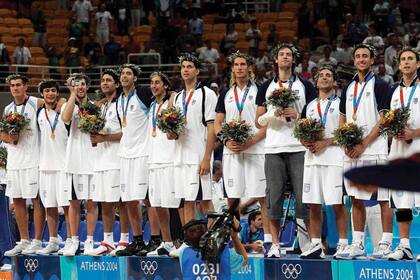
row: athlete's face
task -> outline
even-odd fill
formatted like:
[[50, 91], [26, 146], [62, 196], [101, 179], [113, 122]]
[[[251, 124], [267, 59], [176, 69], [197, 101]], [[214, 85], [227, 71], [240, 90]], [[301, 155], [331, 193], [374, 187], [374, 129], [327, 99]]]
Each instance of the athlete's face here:
[[43, 97], [46, 104], [51, 105], [52, 105], [56, 102], [58, 97], [58, 93], [57, 88], [53, 87], [49, 88], [44, 88], [42, 92]]
[[117, 86], [112, 76], [108, 74], [104, 74], [101, 79], [101, 85], [100, 83], [101, 91], [107, 96], [113, 95], [116, 90]]
[[261, 215], [257, 215], [254, 221], [252, 222], [257, 229], [262, 228], [262, 219]]
[[283, 48], [278, 51], [276, 62], [277, 63], [279, 67], [284, 68], [284, 67], [289, 68], [292, 66], [293, 62], [293, 55], [292, 51], [288, 48]]
[[150, 86], [153, 96], [157, 97], [163, 95], [165, 91], [165, 86], [160, 76], [156, 75], [152, 77], [150, 82]]
[[332, 89], [334, 84], [334, 79], [333, 74], [330, 70], [326, 69], [324, 69], [320, 71], [318, 75], [317, 86], [320, 90], [323, 90], [328, 91]]
[[120, 75], [120, 82], [122, 87], [125, 88], [129, 88], [133, 87], [134, 84], [137, 79], [137, 78], [131, 68], [123, 68]]
[[365, 71], [369, 69], [374, 62], [374, 58], [372, 57], [371, 56], [370, 50], [366, 48], [360, 48], [356, 50], [354, 54], [354, 65], [358, 71]]
[[23, 97], [26, 93], [27, 89], [27, 85], [25, 85], [21, 79], [12, 79], [9, 84], [11, 93], [14, 98], [19, 98]]
[[249, 69], [247, 63], [245, 59], [241, 57], [239, 57], [234, 59], [232, 71], [236, 78], [243, 79], [248, 77], [248, 73]]
[[88, 86], [86, 80], [84, 79], [79, 79], [75, 87], [78, 100], [79, 99], [84, 99], [87, 95]]
[[183, 61], [181, 65], [181, 76], [183, 80], [191, 80], [197, 77], [199, 73], [199, 71], [195, 66], [193, 62], [187, 61]]
[[420, 61], [417, 61], [416, 56], [412, 51], [406, 51], [401, 54], [400, 59], [399, 69], [403, 74], [411, 77], [417, 70], [420, 66]]

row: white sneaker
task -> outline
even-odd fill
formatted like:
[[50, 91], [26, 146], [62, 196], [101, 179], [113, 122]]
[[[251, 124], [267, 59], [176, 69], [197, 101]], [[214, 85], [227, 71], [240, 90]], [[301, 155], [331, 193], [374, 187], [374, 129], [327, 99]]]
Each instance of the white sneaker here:
[[30, 241], [26, 240], [18, 242], [17, 243], [14, 248], [5, 252], [3, 256], [12, 257], [22, 253], [22, 251], [28, 247], [31, 244]]
[[60, 248], [59, 247], [58, 243], [53, 241], [50, 241], [47, 245], [46, 247], [36, 251], [36, 254], [43, 255], [48, 255], [52, 254], [57, 253]]
[[267, 254], [267, 258], [279, 258], [281, 257], [280, 252], [280, 248], [279, 244], [275, 244], [273, 243], [270, 248]]
[[[403, 245], [399, 245], [395, 250], [395, 251], [388, 254], [388, 260], [413, 260], [414, 258], [411, 248], [402, 246]], [[417, 258], [418, 261], [419, 259], [420, 254]]]
[[36, 254], [36, 251], [44, 249], [42, 247], [42, 242], [39, 240], [33, 239], [31, 243], [26, 249], [22, 250], [22, 253], [23, 255]]
[[12, 269], [12, 265], [10, 264], [4, 264], [0, 269], [0, 271], [11, 271]]
[[107, 243], [103, 242], [102, 241], [99, 247], [92, 249], [88, 251], [85, 250], [85, 255], [96, 256], [106, 255], [115, 250], [115, 248]]
[[155, 249], [155, 250], [148, 253], [147, 252], [147, 256], [169, 256], [172, 251], [176, 250], [176, 248], [173, 244], [172, 242], [161, 242], [161, 243], [158, 248]]
[[117, 247], [109, 253], [111, 257], [112, 256], [118, 256], [116, 255], [117, 251], [123, 250], [127, 247], [129, 243], [125, 242], [119, 242]]
[[84, 242], [84, 246], [83, 255], [90, 255], [90, 252], [94, 249], [94, 245], [93, 240], [87, 240]]
[[333, 256], [334, 260], [335, 259], [338, 257], [336, 256], [340, 256], [348, 245], [349, 244], [345, 244], [339, 243], [337, 245], [335, 254]]
[[80, 249], [79, 248], [80, 242], [78, 241], [73, 241], [73, 239], [71, 245], [67, 249], [62, 251], [63, 256], [74, 256], [78, 253]]
[[325, 257], [325, 253], [324, 255], [322, 244], [320, 243], [311, 243], [310, 248], [306, 251], [304, 252], [299, 256], [303, 259], [324, 259]]
[[419, 261], [420, 261], [420, 255], [419, 253], [416, 260]]
[[72, 240], [71, 238], [67, 238], [65, 242], [65, 243], [64, 247], [59, 250], [58, 253], [59, 255], [63, 255], [63, 251], [68, 249], [72, 244]]
[[169, 256], [175, 258], [179, 258], [180, 252], [185, 248], [189, 246], [184, 242], [185, 243], [182, 243], [180, 247], [174, 250], [169, 253]]
[[371, 258], [376, 259], [386, 259], [388, 255], [392, 253], [392, 247], [390, 243], [385, 241], [381, 241], [380, 243], [379, 241], [378, 247], [376, 247], [372, 255], [371, 254]]
[[361, 244], [355, 244], [347, 245], [343, 251], [339, 254], [336, 253], [335, 258], [338, 259], [348, 259], [346, 260], [355, 259], [366, 259], [366, 254], [364, 246], [360, 243]]

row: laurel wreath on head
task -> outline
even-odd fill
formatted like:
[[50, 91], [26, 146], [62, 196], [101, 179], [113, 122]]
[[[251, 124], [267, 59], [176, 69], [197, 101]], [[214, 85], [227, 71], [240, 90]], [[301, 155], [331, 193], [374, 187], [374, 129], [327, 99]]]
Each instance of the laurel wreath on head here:
[[22, 79], [22, 81], [26, 81], [26, 82], [28, 81], [27, 77], [19, 74], [10, 74], [12, 75], [8, 75], [5, 80], [6, 84], [9, 84], [10, 81], [16, 79]]
[[[41, 89], [43, 85], [49, 83], [53, 83], [57, 85], [58, 85], [58, 82], [56, 80], [50, 79], [45, 79], [41, 80], [38, 84], [38, 92], [41, 93], [42, 93]], [[58, 91], [58, 88], [57, 89]]]
[[279, 50], [284, 48], [288, 48], [292, 51], [293, 57], [295, 61], [299, 59], [301, 56], [301, 54], [299, 48], [293, 44], [289, 43], [280, 43], [282, 44], [278, 44], [272, 51], [272, 55], [273, 59], [276, 59], [278, 54]]
[[320, 72], [323, 70], [329, 70], [333, 75], [335, 81], [337, 81], [338, 77], [338, 75], [334, 66], [332, 65], [326, 64], [328, 65], [321, 66], [316, 73], [314, 77], [314, 80], [317, 81], [319, 77]]
[[374, 55], [372, 56], [377, 57], [377, 51], [375, 47], [373, 45], [364, 43], [359, 43], [361, 44], [358, 44], [354, 47], [353, 56], [356, 50], [361, 48], [365, 48], [369, 49], [369, 51]]
[[201, 65], [201, 61], [194, 55], [190, 53], [182, 53], [178, 58], [179, 63], [181, 64], [185, 61], [188, 61], [194, 63], [197, 67], [198, 69]]
[[136, 72], [136, 76], [140, 75], [142, 71], [141, 72], [141, 68], [137, 65], [130, 63], [124, 63], [126, 64], [122, 64], [119, 68], [118, 70], [119, 76], [124, 68], [129, 68], [135, 72]]
[[228, 62], [232, 64], [236, 58], [242, 58], [246, 60], [247, 64], [252, 65], [250, 64], [254, 64], [254, 58], [246, 54], [242, 53], [238, 50], [238, 51], [231, 53], [228, 57]]

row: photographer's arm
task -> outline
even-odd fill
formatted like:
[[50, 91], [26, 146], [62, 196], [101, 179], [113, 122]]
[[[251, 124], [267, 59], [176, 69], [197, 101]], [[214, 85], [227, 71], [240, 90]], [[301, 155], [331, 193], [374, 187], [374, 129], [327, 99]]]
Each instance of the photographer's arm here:
[[[243, 262], [243, 266], [246, 266], [248, 263], [248, 256], [244, 247], [240, 240], [239, 241], [238, 233], [232, 229], [230, 231], [231, 239], [232, 237], [233, 246], [236, 252], [237, 253], [243, 256], [244, 260]], [[235, 218], [235, 226], [238, 226], [236, 225], [237, 223], [239, 224]]]

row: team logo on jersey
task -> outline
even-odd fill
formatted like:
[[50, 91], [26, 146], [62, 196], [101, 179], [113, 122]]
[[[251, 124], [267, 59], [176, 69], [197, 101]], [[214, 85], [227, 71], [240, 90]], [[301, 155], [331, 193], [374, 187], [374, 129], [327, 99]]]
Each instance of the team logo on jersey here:
[[309, 191], [310, 193], [310, 184], [304, 184], [304, 192], [308, 193]]
[[369, 92], [366, 92], [366, 96], [369, 97], [371, 93], [372, 92], [367, 91]]
[[251, 101], [252, 101], [254, 97], [251, 95], [247, 97], [249, 98], [248, 99]]
[[25, 111], [24, 115], [27, 119], [28, 117], [28, 113], [26, 112]]
[[130, 107], [130, 109], [132, 112], [135, 111], [135, 107], [134, 104], [131, 104]]
[[233, 183], [234, 183], [233, 179], [228, 179], [228, 187], [233, 187]]
[[350, 96], [349, 94], [348, 101], [352, 101], [354, 96], [352, 93]]
[[195, 98], [193, 101], [192, 99], [191, 105], [193, 106], [196, 102]]
[[229, 99], [228, 98], [228, 103], [229, 103], [233, 102], [233, 97], [231, 95]]
[[332, 113], [334, 112], [334, 108], [330, 108], [329, 112]]
[[418, 102], [418, 98], [414, 98], [413, 101], [414, 104], [417, 104]]

